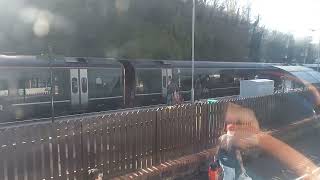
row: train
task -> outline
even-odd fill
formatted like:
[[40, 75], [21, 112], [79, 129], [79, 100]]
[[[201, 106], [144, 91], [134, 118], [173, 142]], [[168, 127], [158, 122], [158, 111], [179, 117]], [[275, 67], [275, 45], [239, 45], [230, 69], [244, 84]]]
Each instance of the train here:
[[[192, 76], [191, 61], [163, 60], [155, 60], [143, 59], [137, 60], [85, 57], [61, 57], [0, 55], [0, 111], [1, 123], [31, 120], [78, 114], [154, 105], [165, 104], [167, 95], [167, 87], [170, 77], [176, 83], [184, 100], [189, 101], [191, 97]], [[316, 85], [320, 85], [320, 77], [319, 73], [309, 68], [298, 66], [283, 66], [278, 64], [258, 63], [195, 61], [195, 70], [194, 74], [196, 99], [200, 99], [239, 95], [240, 87], [240, 81], [246, 79], [263, 78], [275, 80], [275, 91], [283, 91], [290, 83], [290, 88], [303, 88], [303, 84], [298, 82], [288, 82], [283, 78], [290, 75], [310, 81]]]
[[303, 64], [303, 66], [310, 68], [318, 72], [320, 71], [320, 64], [319, 63], [317, 64]]

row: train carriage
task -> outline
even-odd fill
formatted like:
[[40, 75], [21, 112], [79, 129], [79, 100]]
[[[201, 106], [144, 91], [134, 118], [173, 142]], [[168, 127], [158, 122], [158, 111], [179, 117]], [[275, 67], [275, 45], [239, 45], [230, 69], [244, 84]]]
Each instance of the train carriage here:
[[[270, 64], [258, 63], [250, 63], [228, 62], [220, 62], [200, 61], [196, 61], [195, 65], [194, 80], [195, 95], [195, 99], [201, 99], [205, 98], [231, 96], [235, 95], [239, 95], [240, 87], [240, 80], [259, 78], [266, 78], [273, 79], [279, 84], [279, 78], [272, 76], [272, 74], [268, 74], [267, 72], [277, 71], [277, 69]], [[166, 70], [173, 73], [173, 78], [176, 82], [180, 88], [180, 89], [186, 100], [190, 100], [191, 94], [190, 90], [192, 85], [192, 66], [191, 61], [166, 61], [166, 64], [170, 65], [170, 68]]]
[[116, 109], [123, 108], [123, 98], [122, 65], [120, 62], [110, 59], [90, 58], [90, 60], [82, 58], [55, 58], [51, 61], [42, 57], [38, 58], [33, 56], [1, 56], [0, 59], [0, 98], [1, 111], [5, 117], [2, 121], [22, 120], [38, 118], [47, 118], [52, 116], [52, 112], [53, 108], [56, 116], [88, 112], [100, 111], [108, 109]]
[[[185, 101], [189, 101], [191, 97], [192, 71], [191, 61], [147, 60], [133, 60], [102, 58], [65, 57], [25, 56], [10, 56], [0, 55], [0, 108], [1, 122], [10, 122], [19, 121], [95, 112], [153, 105], [166, 104], [167, 88], [170, 78], [176, 83]], [[306, 80], [316, 85], [320, 85], [320, 77], [319, 73], [310, 69], [297, 66], [292, 67], [275, 64], [258, 63], [222, 62], [196, 61], [194, 78], [195, 100], [209, 98], [239, 95], [241, 80], [260, 78], [272, 79], [275, 83], [275, 91], [283, 90], [288, 83], [283, 77], [289, 75]], [[301, 88], [304, 84], [292, 83], [291, 89]]]

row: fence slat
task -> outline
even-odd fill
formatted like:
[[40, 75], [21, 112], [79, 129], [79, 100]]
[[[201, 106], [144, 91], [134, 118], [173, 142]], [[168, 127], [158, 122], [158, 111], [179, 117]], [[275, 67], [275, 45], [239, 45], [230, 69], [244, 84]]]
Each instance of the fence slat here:
[[157, 152], [158, 150], [157, 155], [157, 162], [160, 164], [162, 161], [162, 154], [163, 146], [162, 148], [163, 144], [162, 133], [164, 133], [160, 130], [162, 130], [162, 114], [163, 108], [159, 108], [157, 111]]
[[104, 115], [102, 118], [102, 131], [103, 135], [102, 140], [103, 146], [102, 144], [103, 150], [103, 169], [102, 169], [105, 176], [108, 177], [109, 177], [110, 173], [110, 125], [110, 115]]
[[135, 170], [136, 168], [136, 164], [135, 157], [136, 149], [135, 145], [136, 141], [136, 135], [135, 137], [136, 132], [135, 127], [136, 127], [135, 125], [136, 117], [136, 113], [134, 112], [132, 112], [128, 115], [130, 115], [130, 135], [131, 133], [130, 140], [130, 153], [131, 151], [130, 156], [130, 162], [131, 170]]
[[5, 175], [6, 165], [5, 167], [6, 158], [5, 160], [6, 156], [5, 156], [7, 149], [6, 151], [7, 147], [5, 132], [5, 129], [0, 129], [0, 179], [4, 179], [6, 178]]
[[139, 111], [139, 118], [137, 118], [137, 138], [138, 136], [137, 143], [137, 163], [138, 163], [137, 167], [138, 169], [142, 168], [142, 157], [143, 151], [142, 153], [143, 133], [143, 129], [142, 129], [144, 122], [145, 117], [144, 116], [144, 111]]
[[152, 153], [153, 151], [152, 164], [153, 166], [158, 165], [160, 162], [160, 152], [161, 146], [160, 129], [160, 111], [158, 108], [154, 113], [155, 117], [155, 121], [153, 122], [154, 126], [154, 129], [152, 129], [155, 133], [154, 139], [152, 139], [154, 143], [153, 144], [153, 148]]
[[17, 140], [16, 143], [16, 152], [15, 157], [17, 168], [17, 179], [19, 180], [23, 180], [29, 178], [27, 177], [26, 166], [26, 161], [27, 157], [26, 154], [27, 152], [23, 150], [27, 149], [25, 145], [28, 140], [26, 135], [25, 128], [23, 127], [19, 127], [16, 131]]
[[181, 122], [182, 130], [181, 134], [182, 138], [182, 155], [187, 154], [188, 136], [187, 138], [188, 128], [188, 119], [186, 113], [187, 115], [186, 110], [187, 112], [187, 106], [185, 105], [184, 104], [182, 110], [181, 114], [182, 112]]
[[208, 106], [207, 104], [203, 104], [202, 106], [203, 110], [202, 114], [203, 120], [203, 126], [204, 132], [203, 137], [204, 135], [203, 139], [204, 137], [203, 144], [203, 148], [206, 149], [210, 147], [209, 144], [210, 144], [209, 139], [209, 123], [208, 110]]
[[129, 152], [128, 157], [129, 158], [128, 161], [129, 170], [132, 171], [134, 170], [134, 164], [133, 166], [134, 158], [134, 142], [135, 144], [134, 138], [136, 137], [133, 137], [134, 131], [134, 120], [135, 116], [133, 112], [131, 112], [127, 114], [129, 118], [128, 119], [128, 124], [129, 122], [128, 129], [128, 139], [129, 143], [128, 144], [129, 148], [128, 146], [129, 151], [127, 152]]
[[191, 153], [193, 149], [192, 128], [193, 127], [192, 120], [192, 109], [191, 105], [187, 105], [187, 113], [188, 111], [187, 116], [187, 140], [188, 138], [187, 146], [186, 151], [187, 149], [187, 154], [190, 154]]
[[65, 123], [66, 129], [67, 132], [65, 136], [66, 142], [66, 152], [67, 166], [68, 172], [67, 170], [67, 175], [69, 179], [74, 179], [75, 177], [75, 172], [74, 174], [75, 169], [74, 160], [74, 151], [75, 151], [73, 147], [74, 147], [74, 142], [75, 138], [74, 135], [74, 131], [75, 125], [73, 121], [69, 121]]
[[121, 159], [120, 164], [120, 166], [121, 172], [125, 172], [126, 171], [125, 167], [126, 159], [126, 146], [125, 148], [126, 140], [126, 123], [125, 119], [126, 120], [124, 115], [123, 113], [121, 114], [120, 123], [119, 121], [121, 129], [120, 134], [120, 161]]
[[151, 110], [149, 111], [148, 112], [148, 124], [147, 135], [147, 167], [152, 167], [152, 159], [153, 151], [153, 147], [152, 143], [156, 143], [157, 142], [153, 142], [154, 138], [156, 132], [153, 131], [155, 127], [154, 128], [154, 123], [155, 119], [154, 116], [154, 112], [155, 111]]
[[181, 151], [183, 147], [182, 145], [183, 139], [182, 134], [181, 136], [183, 128], [182, 125], [182, 105], [180, 105], [177, 110], [177, 128], [178, 126], [177, 133], [177, 155], [178, 157], [182, 156], [182, 151]]
[[162, 163], [163, 162], [167, 161], [168, 157], [168, 154], [167, 154], [169, 147], [169, 139], [168, 141], [170, 130], [170, 121], [168, 120], [169, 116], [169, 109], [167, 108], [165, 108], [163, 112], [164, 112], [163, 116], [162, 117], [163, 119], [162, 124], [161, 131], [163, 131], [162, 136], [164, 141], [163, 144], [163, 159]]
[[146, 167], [146, 137], [147, 121], [147, 115], [146, 111], [143, 111], [142, 113], [142, 117], [140, 126], [141, 136], [141, 151], [140, 158], [141, 164], [141, 168], [145, 169]]
[[89, 135], [90, 131], [90, 126], [87, 121], [88, 121], [87, 119], [83, 119], [82, 123], [83, 123], [82, 127], [83, 125], [82, 142], [83, 142], [82, 144], [83, 154], [82, 152], [83, 165], [84, 177], [87, 178], [87, 177], [86, 173], [90, 167], [89, 163], [90, 155], [90, 139]]
[[60, 179], [67, 179], [67, 173], [66, 156], [66, 140], [65, 136], [67, 132], [66, 129], [67, 128], [65, 124], [65, 122], [60, 122], [59, 125], [59, 131], [57, 132], [58, 138], [58, 150], [59, 154], [58, 156], [60, 160], [59, 159], [60, 169]]
[[173, 113], [173, 109], [174, 108], [170, 107], [167, 112], [167, 116], [166, 120], [167, 122], [167, 126], [168, 132], [166, 136], [167, 142], [166, 157], [166, 161], [170, 160], [171, 158], [172, 160], [173, 146], [172, 148], [173, 144], [173, 135], [172, 135], [174, 123], [172, 115]]
[[51, 137], [51, 132], [52, 130], [50, 125], [45, 124], [41, 127], [40, 128], [39, 126], [41, 135], [42, 153], [42, 164], [43, 170], [42, 179], [50, 179], [51, 177], [50, 156], [50, 141], [49, 137]]
[[174, 155], [174, 138], [175, 140], [173, 132], [174, 128], [174, 112], [175, 108], [173, 107], [171, 107], [168, 111], [168, 115], [167, 119], [168, 123], [169, 126], [167, 127], [169, 131], [167, 137], [168, 142], [167, 157], [166, 161], [168, 161], [172, 159], [173, 159]]
[[116, 175], [119, 171], [119, 169], [121, 165], [120, 153], [121, 149], [120, 150], [121, 146], [121, 138], [120, 140], [121, 132], [121, 128], [122, 130], [121, 123], [121, 119], [120, 114], [118, 114], [116, 119], [115, 130], [115, 134], [116, 132], [115, 137], [115, 163], [116, 161], [115, 165], [116, 169], [115, 167]]
[[125, 159], [126, 173], [131, 172], [131, 166], [132, 158], [131, 160], [132, 150], [132, 145], [131, 147], [132, 139], [131, 134], [132, 126], [131, 122], [132, 120], [132, 116], [130, 116], [130, 113], [126, 113], [125, 115], [126, 127], [126, 131], [125, 135], [126, 141], [126, 152]]
[[123, 115], [123, 122], [124, 126], [123, 133], [123, 162], [121, 167], [123, 172], [128, 173], [129, 171], [129, 165], [128, 167], [129, 161], [129, 157], [130, 153], [129, 146], [129, 135], [128, 137], [129, 131], [129, 126], [128, 115], [129, 114], [125, 113]]
[[99, 170], [103, 170], [103, 165], [102, 167], [103, 161], [103, 156], [102, 137], [103, 137], [102, 130], [102, 120], [103, 116], [98, 116], [96, 120], [96, 130], [95, 134], [96, 144], [96, 165]]
[[179, 106], [178, 105], [174, 107], [172, 117], [172, 121], [173, 123], [172, 128], [173, 126], [172, 131], [172, 143], [173, 151], [172, 149], [173, 157], [172, 155], [171, 159], [174, 159], [179, 156], [178, 155], [179, 147], [178, 149], [179, 142], [178, 131], [179, 133], [178, 116], [178, 110]]
[[109, 134], [110, 132], [109, 139], [110, 137], [109, 144], [109, 158], [110, 158], [109, 160], [110, 164], [109, 168], [110, 174], [113, 174], [115, 170], [115, 165], [114, 150], [115, 146], [114, 148], [115, 142], [114, 144], [115, 139], [114, 141], [115, 131], [115, 118], [112, 114], [112, 116], [110, 116], [110, 129]]
[[18, 163], [15, 157], [16, 151], [16, 129], [14, 128], [10, 129], [8, 129], [8, 147], [6, 155], [8, 158], [7, 160], [6, 158], [7, 170], [7, 176], [8, 180], [13, 179], [15, 179], [16, 173], [16, 164]]
[[[76, 179], [77, 180], [82, 180], [83, 178], [83, 163], [82, 159], [83, 153], [83, 146], [82, 135], [83, 131], [82, 126], [82, 119], [77, 119], [79, 120], [73, 121], [74, 127], [74, 136], [73, 146], [74, 154], [73, 158], [74, 168], [74, 175]], [[85, 173], [87, 173], [86, 171]]]

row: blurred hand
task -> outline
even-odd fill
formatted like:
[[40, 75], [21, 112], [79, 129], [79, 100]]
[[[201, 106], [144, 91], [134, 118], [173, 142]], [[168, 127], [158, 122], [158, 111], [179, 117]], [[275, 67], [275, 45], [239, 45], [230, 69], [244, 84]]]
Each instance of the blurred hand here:
[[229, 103], [227, 107], [226, 116], [225, 120], [227, 124], [231, 123], [235, 125], [235, 142], [240, 148], [245, 149], [253, 146], [257, 146], [259, 142], [259, 138], [258, 137], [259, 133], [261, 133], [258, 121], [256, 118], [255, 113], [251, 110], [232, 103]]
[[[244, 150], [251, 147], [258, 147], [265, 151], [273, 156], [289, 168], [293, 170], [298, 176], [301, 176], [312, 171], [318, 167], [311, 161], [302, 154], [281, 141], [273, 137], [268, 134], [264, 133], [260, 130], [259, 124], [254, 112], [251, 110], [229, 102], [225, 120], [227, 124], [231, 123], [235, 125], [234, 142], [237, 146]], [[303, 167], [297, 165], [297, 162], [299, 162], [298, 164], [304, 164]], [[246, 171], [243, 168], [242, 171]]]

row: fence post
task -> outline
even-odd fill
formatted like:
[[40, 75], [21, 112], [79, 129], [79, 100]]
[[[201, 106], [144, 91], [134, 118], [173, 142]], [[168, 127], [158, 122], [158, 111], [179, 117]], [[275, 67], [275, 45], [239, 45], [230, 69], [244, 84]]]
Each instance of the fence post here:
[[83, 134], [84, 136], [85, 132], [83, 132], [83, 120], [81, 117], [80, 123], [81, 121], [80, 126], [80, 139], [81, 155], [81, 162], [82, 170], [81, 168], [82, 172], [81, 171], [82, 175], [83, 176], [81, 176], [83, 180], [87, 179], [88, 177], [88, 173], [87, 168], [84, 167], [86, 167], [84, 163], [84, 149], [85, 147], [83, 141]]
[[203, 117], [204, 121], [204, 126], [205, 130], [204, 135], [204, 144], [205, 142], [204, 147], [205, 149], [209, 148], [209, 127], [210, 129], [209, 120], [210, 122], [209, 115], [209, 105], [207, 102], [206, 104], [202, 104], [204, 107], [205, 105], [204, 119]]
[[152, 157], [153, 161], [153, 166], [159, 164], [159, 155], [158, 138], [158, 121], [159, 109], [157, 109], [155, 113], [154, 130], [153, 134], [154, 132], [153, 148], [153, 159]]

